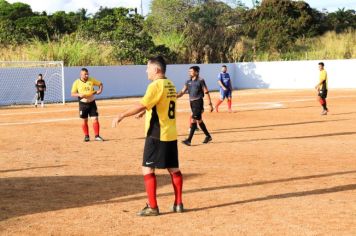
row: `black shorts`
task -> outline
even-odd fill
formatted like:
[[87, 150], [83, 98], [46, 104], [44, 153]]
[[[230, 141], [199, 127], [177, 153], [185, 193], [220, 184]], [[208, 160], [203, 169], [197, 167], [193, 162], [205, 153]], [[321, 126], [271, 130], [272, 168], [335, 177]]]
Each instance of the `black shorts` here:
[[191, 109], [193, 114], [192, 113], [192, 118], [195, 120], [201, 120], [202, 118], [202, 114], [204, 111], [204, 103], [202, 98], [197, 100], [191, 101], [190, 102]]
[[37, 100], [39, 100], [43, 101], [44, 99], [44, 91], [37, 91]]
[[99, 115], [97, 110], [97, 106], [95, 101], [93, 101], [89, 103], [84, 103], [79, 101], [79, 110], [80, 118], [81, 118], [85, 119], [89, 117], [87, 116], [94, 117], [98, 117]]
[[144, 149], [142, 166], [161, 169], [170, 168], [179, 168], [178, 155], [177, 140], [173, 141], [161, 141], [157, 139], [150, 137], [146, 137]]
[[328, 98], [327, 97], [328, 90], [320, 90], [318, 96], [324, 99]]

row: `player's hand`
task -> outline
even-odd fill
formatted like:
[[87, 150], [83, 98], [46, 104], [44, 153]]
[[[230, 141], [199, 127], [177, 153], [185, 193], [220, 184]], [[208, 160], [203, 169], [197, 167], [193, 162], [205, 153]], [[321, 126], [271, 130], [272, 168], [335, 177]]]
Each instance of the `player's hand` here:
[[112, 124], [112, 128], [115, 128], [116, 127], [118, 123], [120, 123], [123, 119], [124, 118], [122, 114], [120, 114], [115, 118], [113, 119]]
[[227, 91], [227, 88], [225, 87], [222, 88], [224, 89], [222, 90]]
[[146, 111], [142, 112], [136, 115], [135, 118], [138, 119], [142, 118], [145, 114]]
[[214, 110], [212, 103], [208, 104], [210, 105], [210, 112], [213, 112]]

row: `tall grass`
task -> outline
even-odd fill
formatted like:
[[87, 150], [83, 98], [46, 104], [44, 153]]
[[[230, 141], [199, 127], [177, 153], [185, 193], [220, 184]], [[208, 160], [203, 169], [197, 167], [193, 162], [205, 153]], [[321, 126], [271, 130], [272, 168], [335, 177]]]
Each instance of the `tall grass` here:
[[[66, 35], [58, 41], [52, 41], [44, 42], [36, 40], [24, 45], [16, 46], [0, 47], [0, 60], [10, 61], [27, 60], [43, 61], [62, 60], [66, 66], [114, 65], [120, 64], [113, 55], [113, 46], [100, 44], [94, 41], [85, 41], [78, 38], [74, 35]], [[246, 42], [246, 57], [243, 61], [264, 61], [287, 60], [314, 60], [337, 59], [345, 59], [356, 58], [356, 30], [350, 30], [341, 34], [337, 34], [334, 32], [330, 32], [318, 37], [297, 40], [294, 49], [290, 52], [281, 54], [277, 53], [258, 52], [254, 55], [250, 43]], [[179, 55], [182, 61], [185, 56], [184, 43], [184, 39], [181, 34], [175, 33], [163, 34], [154, 36], [153, 39], [156, 45], [164, 44]]]
[[342, 34], [337, 34], [334, 32], [329, 32], [324, 35], [323, 36], [311, 39], [306, 43], [309, 49], [305, 55], [305, 59], [347, 59], [356, 58], [356, 30], [350, 30]]
[[300, 39], [296, 41], [295, 49], [293, 52], [285, 53], [280, 56], [282, 60], [303, 60], [336, 59], [347, 59], [356, 58], [356, 31], [351, 29], [344, 33], [338, 34], [334, 32], [328, 32], [321, 36], [304, 40]]
[[113, 48], [109, 45], [102, 45], [94, 41], [84, 41], [79, 39], [74, 35], [67, 35], [55, 42], [50, 41], [46, 42], [35, 40], [30, 43], [23, 45], [0, 48], [0, 60], [13, 61], [18, 60], [41, 61], [64, 61], [65, 66], [79, 66], [102, 65], [113, 65], [118, 63], [112, 55]]
[[173, 32], [168, 34], [164, 33], [163, 33], [153, 36], [153, 40], [156, 45], [164, 45], [174, 52], [179, 53], [181, 53], [184, 47], [184, 38], [182, 34], [181, 33]]

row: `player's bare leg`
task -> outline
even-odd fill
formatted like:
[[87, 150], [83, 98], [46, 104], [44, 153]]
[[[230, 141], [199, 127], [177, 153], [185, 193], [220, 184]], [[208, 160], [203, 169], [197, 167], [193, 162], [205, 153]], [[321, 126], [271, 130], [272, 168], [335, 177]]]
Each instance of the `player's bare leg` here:
[[168, 171], [170, 174], [175, 195], [175, 200], [171, 210], [174, 212], [182, 213], [184, 210], [183, 204], [182, 201], [182, 194], [183, 180], [183, 176], [179, 168], [169, 168]]
[[228, 107], [228, 111], [231, 112], [232, 112], [232, 98], [231, 97], [227, 99]]
[[155, 169], [154, 168], [142, 166], [142, 171], [144, 178], [145, 187], [148, 199], [148, 203], [142, 210], [137, 213], [137, 215], [142, 216], [155, 216], [159, 215], [159, 211], [157, 203], [156, 192], [157, 185], [155, 173]]
[[215, 105], [215, 108], [216, 112], [219, 112], [218, 107], [219, 109], [219, 105], [224, 101], [222, 99], [218, 99]]

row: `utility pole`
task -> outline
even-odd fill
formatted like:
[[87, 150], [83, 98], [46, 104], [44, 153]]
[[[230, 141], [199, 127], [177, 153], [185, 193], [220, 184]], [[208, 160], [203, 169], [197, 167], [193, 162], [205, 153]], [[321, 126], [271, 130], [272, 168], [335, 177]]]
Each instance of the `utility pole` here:
[[141, 8], [141, 14], [143, 17], [143, 0], [141, 0], [140, 6]]

